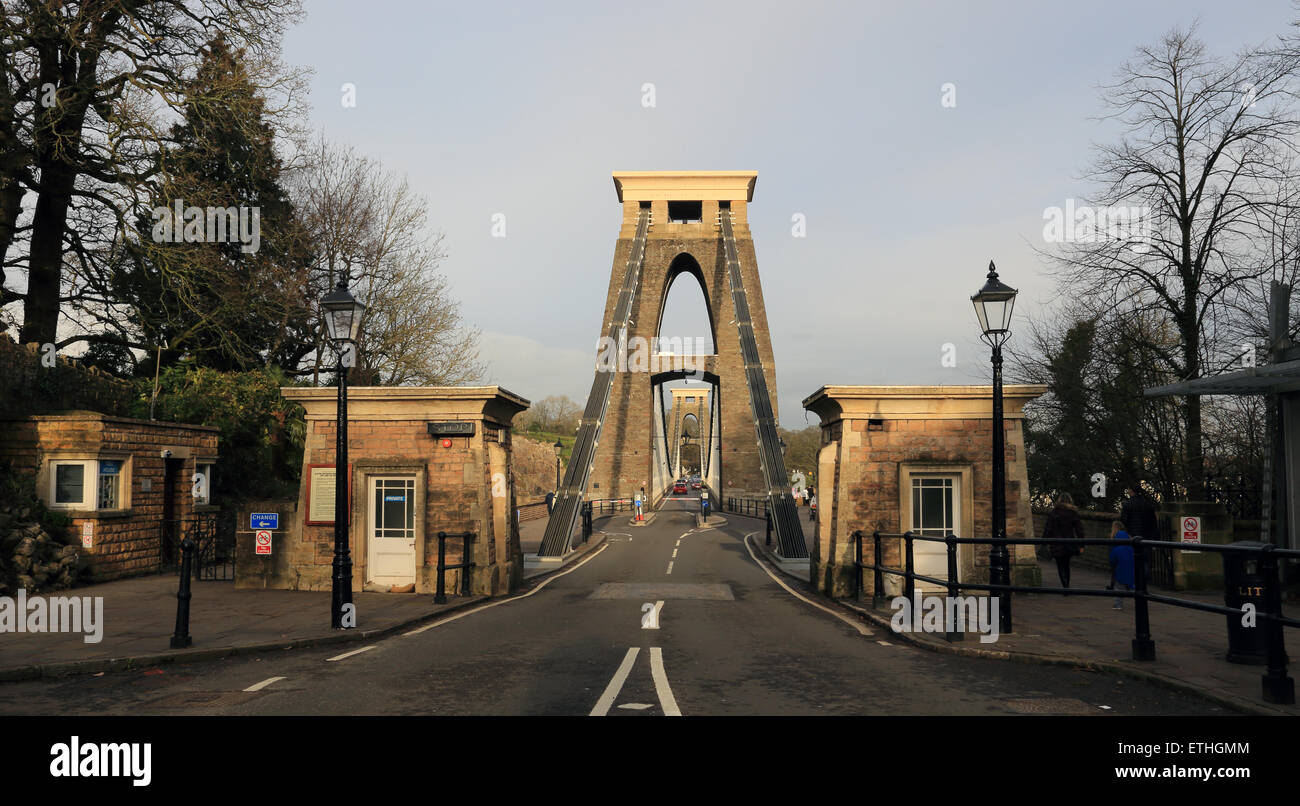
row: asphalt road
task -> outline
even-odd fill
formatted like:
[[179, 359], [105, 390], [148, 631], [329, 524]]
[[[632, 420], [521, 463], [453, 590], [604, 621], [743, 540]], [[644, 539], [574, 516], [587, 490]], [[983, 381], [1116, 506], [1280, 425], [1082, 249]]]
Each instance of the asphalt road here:
[[[670, 498], [651, 526], [631, 529], [621, 518], [606, 521], [606, 543], [583, 562], [520, 598], [496, 601], [432, 625], [375, 642], [118, 673], [0, 685], [0, 714], [153, 714], [606, 715], [610, 716], [876, 714], [980, 715], [1029, 713], [1136, 714], [1219, 714], [1225, 709], [1193, 696], [1138, 681], [1100, 673], [934, 653], [900, 644], [878, 627], [850, 623], [801, 600], [778, 584], [745, 544], [744, 535], [762, 527], [759, 521], [735, 516], [722, 528], [695, 529], [695, 501]], [[658, 602], [658, 630], [643, 627]]]

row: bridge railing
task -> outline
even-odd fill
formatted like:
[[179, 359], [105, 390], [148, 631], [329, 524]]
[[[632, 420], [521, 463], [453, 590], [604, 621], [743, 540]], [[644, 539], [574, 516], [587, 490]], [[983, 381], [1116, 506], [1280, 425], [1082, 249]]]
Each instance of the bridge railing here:
[[724, 510], [735, 514], [758, 518], [766, 518], [770, 510], [770, 502], [764, 498], [736, 497], [726, 497], [724, 504]]
[[[963, 591], [982, 591], [998, 595], [1000, 631], [1009, 632], [1012, 628], [1010, 594], [1023, 593], [1082, 596], [1105, 596], [1135, 600], [1132, 654], [1134, 661], [1155, 661], [1155, 643], [1150, 633], [1149, 602], [1153, 602], [1237, 618], [1243, 617], [1245, 609], [1169, 596], [1148, 591], [1148, 572], [1151, 550], [1178, 550], [1216, 553], [1253, 562], [1263, 595], [1252, 595], [1255, 616], [1264, 632], [1266, 673], [1262, 677], [1263, 700], [1281, 704], [1294, 704], [1294, 681], [1288, 677], [1283, 627], [1300, 627], [1300, 620], [1286, 617], [1282, 609], [1282, 588], [1277, 567], [1282, 560], [1300, 560], [1300, 550], [1282, 549], [1270, 544], [1254, 545], [1174, 543], [1137, 537], [1126, 539], [1073, 538], [1005, 539], [943, 537], [919, 535], [910, 531], [900, 534], [872, 532], [872, 562], [863, 562], [864, 530], [852, 532], [855, 548], [855, 595], [860, 598], [863, 591], [863, 571], [873, 572], [872, 608], [880, 608], [885, 602], [884, 574], [903, 578], [903, 596], [913, 602], [916, 581], [944, 587], [949, 598], [955, 598]], [[957, 549], [961, 545], [984, 546], [1044, 545], [1132, 547], [1134, 560], [1134, 584], [1132, 590], [1085, 588], [1066, 588], [965, 582], [958, 579]], [[946, 549], [947, 579], [942, 579], [916, 573], [914, 550], [916, 542], [943, 543]], [[882, 540], [901, 541], [902, 569], [884, 565]], [[962, 640], [962, 633], [953, 631], [955, 624], [944, 624], [948, 641]]]

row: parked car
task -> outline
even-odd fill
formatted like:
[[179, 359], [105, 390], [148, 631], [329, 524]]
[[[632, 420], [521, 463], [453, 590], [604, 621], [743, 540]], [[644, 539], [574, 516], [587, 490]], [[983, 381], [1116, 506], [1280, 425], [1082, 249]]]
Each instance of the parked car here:
[[682, 479], [678, 479], [675, 483], [673, 489], [673, 494], [686, 494], [688, 491], [686, 480]]

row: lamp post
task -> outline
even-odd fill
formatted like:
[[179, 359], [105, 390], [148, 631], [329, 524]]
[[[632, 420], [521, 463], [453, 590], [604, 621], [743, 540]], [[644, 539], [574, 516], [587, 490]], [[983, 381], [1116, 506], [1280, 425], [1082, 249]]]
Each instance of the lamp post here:
[[556, 480], [555, 487], [557, 495], [560, 489], [560, 485], [561, 481], [560, 476], [560, 465], [562, 449], [564, 447], [562, 442], [557, 436], [557, 440], [552, 447], [553, 447], [556, 461]]
[[333, 344], [337, 355], [338, 394], [336, 436], [335, 542], [334, 549], [331, 612], [331, 627], [337, 629], [355, 628], [355, 619], [345, 624], [345, 610], [352, 610], [352, 569], [348, 541], [349, 509], [348, 486], [349, 482], [348, 463], [346, 374], [347, 368], [355, 364], [356, 343], [361, 319], [365, 306], [350, 295], [344, 281], [340, 280], [335, 290], [321, 299], [320, 303], [328, 337]]
[[[993, 458], [992, 475], [992, 528], [994, 541], [990, 553], [990, 569], [991, 585], [1010, 585], [1010, 559], [1006, 544], [1006, 496], [1002, 382], [1002, 346], [1010, 336], [1009, 326], [1017, 290], [1006, 285], [999, 280], [994, 263], [990, 261], [986, 284], [972, 298], [981, 329], [981, 339], [992, 347], [993, 380], [992, 423]], [[1012, 626], [1010, 593], [1003, 590], [999, 595], [999, 629], [1005, 633], [1011, 632]]]

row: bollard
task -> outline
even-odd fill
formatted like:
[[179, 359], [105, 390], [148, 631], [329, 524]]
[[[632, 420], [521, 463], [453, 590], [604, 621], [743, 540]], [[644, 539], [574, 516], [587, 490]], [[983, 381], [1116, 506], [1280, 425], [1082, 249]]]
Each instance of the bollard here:
[[[955, 535], [948, 534], [945, 539], [947, 554], [947, 593], [950, 603], [958, 597], [957, 583], [957, 547]], [[960, 603], [952, 604], [946, 602], [944, 614], [945, 622], [945, 638], [950, 642], [964, 640], [964, 631], [956, 631], [956, 624], [955, 615], [960, 609]], [[954, 619], [948, 624], [948, 613], [954, 613]], [[963, 616], [963, 626], [966, 626]]]
[[592, 513], [592, 506], [589, 502], [584, 504], [582, 515], [582, 527], [583, 543], [587, 542], [593, 532]]
[[441, 604], [446, 603], [445, 584], [445, 545], [447, 534], [445, 531], [439, 531], [437, 535], [438, 541], [438, 565], [437, 584], [435, 598], [435, 604]]
[[909, 530], [903, 534], [905, 545], [905, 596], [908, 602], [914, 602], [914, 581], [913, 577], [914, 569], [913, 540], [912, 532]]
[[1147, 580], [1146, 571], [1147, 563], [1146, 548], [1140, 536], [1133, 539], [1135, 598], [1135, 637], [1132, 642], [1132, 656], [1135, 661], [1155, 661], [1155, 646], [1150, 634], [1149, 615], [1149, 603], [1147, 597]]
[[873, 532], [874, 550], [873, 604], [873, 608], [879, 608], [884, 604], [885, 598], [883, 587], [882, 552], [880, 531]]
[[1287, 705], [1295, 704], [1294, 680], [1287, 675], [1286, 658], [1283, 635], [1283, 626], [1279, 619], [1282, 615], [1280, 588], [1278, 576], [1277, 560], [1273, 555], [1274, 545], [1268, 544], [1260, 552], [1259, 567], [1265, 581], [1265, 605], [1267, 613], [1263, 627], [1266, 631], [1267, 653], [1267, 671], [1262, 677], [1262, 691], [1265, 702]]
[[765, 515], [766, 525], [765, 523], [766, 535], [765, 545], [770, 547], [772, 543], [772, 520], [770, 510]]
[[193, 640], [189, 634], [189, 618], [191, 598], [191, 568], [195, 543], [188, 533], [180, 545], [182, 555], [179, 587], [177, 595], [178, 600], [175, 632], [171, 639], [170, 646], [173, 650], [191, 646]]

